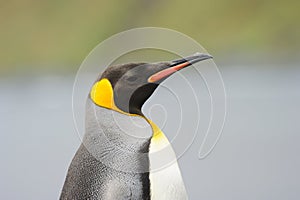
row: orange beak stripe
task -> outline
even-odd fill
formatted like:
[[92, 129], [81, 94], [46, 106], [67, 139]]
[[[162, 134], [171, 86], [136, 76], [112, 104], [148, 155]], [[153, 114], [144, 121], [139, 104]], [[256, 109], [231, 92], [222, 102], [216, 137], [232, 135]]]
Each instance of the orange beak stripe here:
[[154, 74], [148, 78], [148, 82], [151, 83], [155, 82], [162, 79], [163, 78], [164, 78], [187, 66], [192, 65], [188, 62], [184, 62], [184, 63], [179, 64], [169, 68], [165, 69]]

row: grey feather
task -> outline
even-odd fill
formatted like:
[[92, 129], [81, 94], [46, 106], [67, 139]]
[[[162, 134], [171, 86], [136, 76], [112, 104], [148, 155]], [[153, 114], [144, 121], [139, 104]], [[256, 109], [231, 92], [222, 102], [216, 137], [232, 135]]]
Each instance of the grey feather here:
[[152, 129], [145, 119], [141, 117], [132, 117], [104, 108], [97, 106], [88, 98], [86, 112], [86, 132], [81, 145], [74, 157], [69, 168], [60, 199], [62, 200], [85, 199], [102, 199], [107, 200], [114, 199], [150, 199], [149, 162], [148, 152], [150, 140], [152, 135]]

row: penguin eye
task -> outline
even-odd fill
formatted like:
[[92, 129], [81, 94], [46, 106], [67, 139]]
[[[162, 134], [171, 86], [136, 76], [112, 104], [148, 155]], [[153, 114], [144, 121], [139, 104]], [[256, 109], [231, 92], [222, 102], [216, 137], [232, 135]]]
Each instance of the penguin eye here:
[[137, 79], [137, 77], [133, 76], [130, 77], [129, 78], [128, 76], [127, 81], [132, 82], [136, 81]]

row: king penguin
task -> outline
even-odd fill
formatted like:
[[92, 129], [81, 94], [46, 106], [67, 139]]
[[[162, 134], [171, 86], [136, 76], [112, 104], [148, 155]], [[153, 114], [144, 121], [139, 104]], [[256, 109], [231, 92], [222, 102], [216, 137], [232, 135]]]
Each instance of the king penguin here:
[[197, 62], [212, 58], [212, 56], [205, 54], [197, 53], [187, 57], [168, 62], [148, 63], [132, 63], [109, 66], [95, 82], [90, 91], [86, 105], [85, 133], [83, 140], [70, 165], [60, 197], [61, 200], [95, 200], [184, 200], [188, 197], [175, 154], [167, 138], [156, 124], [146, 117], [142, 111], [142, 106], [162, 82], [176, 72]]

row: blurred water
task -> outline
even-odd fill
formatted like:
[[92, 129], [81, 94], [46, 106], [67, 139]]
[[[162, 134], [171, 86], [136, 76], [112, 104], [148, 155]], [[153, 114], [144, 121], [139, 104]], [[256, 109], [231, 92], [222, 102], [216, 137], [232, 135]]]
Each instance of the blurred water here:
[[[189, 194], [191, 199], [200, 199], [213, 200], [222, 199], [226, 200], [253, 199], [259, 200], [272, 199], [300, 199], [300, 159], [299, 155], [300, 149], [300, 125], [299, 121], [300, 105], [300, 68], [296, 66], [280, 66], [276, 67], [262, 66], [228, 66], [221, 69], [227, 91], [228, 103], [228, 110], [226, 124], [220, 141], [210, 156], [203, 160], [197, 160], [198, 146], [193, 144], [179, 161]], [[0, 100], [1, 122], [0, 131], [1, 135], [0, 146], [1, 163], [0, 168], [0, 199], [21, 199], [25, 200], [42, 199], [58, 199], [69, 163], [80, 143], [80, 139], [75, 131], [72, 116], [71, 96], [74, 76], [69, 77], [59, 76], [41, 76], [8, 78], [0, 80]], [[159, 95], [156, 96], [150, 102], [157, 102]], [[193, 74], [187, 74], [191, 79]], [[167, 131], [167, 136], [172, 137]]]

